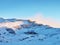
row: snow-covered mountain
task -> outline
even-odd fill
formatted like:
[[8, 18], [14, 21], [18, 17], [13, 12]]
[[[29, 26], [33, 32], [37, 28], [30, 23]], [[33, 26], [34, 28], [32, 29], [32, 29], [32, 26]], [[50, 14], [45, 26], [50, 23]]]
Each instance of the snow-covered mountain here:
[[60, 45], [60, 28], [57, 28], [51, 27], [48, 25], [39, 24], [35, 23], [35, 21], [26, 20], [18, 19], [6, 19], [0, 18], [0, 45]]

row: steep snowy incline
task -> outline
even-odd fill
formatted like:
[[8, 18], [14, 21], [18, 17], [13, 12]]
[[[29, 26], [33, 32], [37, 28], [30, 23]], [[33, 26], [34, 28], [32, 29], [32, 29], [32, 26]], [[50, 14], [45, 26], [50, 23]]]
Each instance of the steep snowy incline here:
[[[47, 25], [43, 25], [43, 24], [38, 24], [34, 22], [32, 22], [28, 20], [18, 20], [23, 22], [19, 22], [17, 21], [19, 23], [15, 23], [15, 21], [14, 22], [9, 22], [8, 24], [9, 24], [9, 26], [4, 26], [4, 25], [2, 27], [0, 27], [0, 45], [60, 45], [60, 28], [54, 28]], [[15, 26], [17, 26], [18, 25], [19, 28], [16, 28]], [[13, 29], [13, 28], [16, 28], [16, 29]], [[10, 27], [11, 25], [12, 27]], [[8, 23], [6, 22], [6, 23]], [[12, 28], [12, 27], [14, 27]], [[5, 23], [5, 22], [4, 22]], [[11, 23], [12, 23], [12, 24]], [[1, 24], [0, 25], [1, 25]], [[5, 24], [6, 25], [6, 24]], [[13, 26], [12, 25], [13, 25]]]
[[22, 27], [21, 26], [21, 25], [30, 23], [29, 20], [25, 20], [15, 19], [6, 19], [0, 18], [0, 27], [6, 27], [14, 29]]

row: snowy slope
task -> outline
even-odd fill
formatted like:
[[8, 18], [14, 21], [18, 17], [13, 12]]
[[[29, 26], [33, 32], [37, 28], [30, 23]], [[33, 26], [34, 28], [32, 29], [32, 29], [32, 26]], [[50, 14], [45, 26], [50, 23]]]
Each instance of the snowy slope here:
[[[8, 21], [5, 22], [1, 22], [4, 23], [4, 25], [0, 27], [0, 45], [60, 45], [60, 28], [54, 28], [47, 25], [43, 25], [43, 24], [37, 24], [35, 22], [32, 22], [28, 20], [13, 20], [13, 21], [11, 21], [12, 19], [10, 20], [9, 18]], [[14, 26], [10, 27], [9, 26], [3, 26], [6, 25], [5, 23], [7, 23], [9, 21], [9, 25], [11, 26], [11, 25], [14, 25]], [[15, 23], [16, 21], [20, 23]], [[19, 22], [22, 21], [23, 23]], [[5, 20], [7, 20], [6, 18]], [[14, 23], [16, 24], [14, 25]], [[15, 26], [17, 26], [17, 28]], [[13, 24], [10, 24], [13, 23]], [[14, 28], [15, 28], [15, 29]]]

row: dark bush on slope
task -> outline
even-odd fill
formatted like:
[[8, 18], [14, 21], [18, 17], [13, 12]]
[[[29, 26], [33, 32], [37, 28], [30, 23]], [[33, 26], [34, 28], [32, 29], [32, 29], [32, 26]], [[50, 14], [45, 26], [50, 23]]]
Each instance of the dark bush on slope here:
[[1, 40], [0, 40], [1, 43], [3, 41]]
[[11, 34], [15, 34], [15, 31], [14, 30], [10, 28], [6, 28], [7, 31]]
[[29, 31], [27, 32], [23, 32], [26, 34], [33, 34], [31, 35], [39, 34], [33, 31]]
[[1, 32], [0, 34], [1, 36]]
[[28, 39], [30, 37], [26, 37], [24, 38], [18, 40], [21, 41]]

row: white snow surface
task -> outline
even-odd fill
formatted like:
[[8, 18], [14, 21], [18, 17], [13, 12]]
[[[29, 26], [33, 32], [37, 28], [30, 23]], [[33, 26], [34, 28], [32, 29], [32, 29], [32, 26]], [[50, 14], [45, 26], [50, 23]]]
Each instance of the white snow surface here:
[[[0, 23], [0, 45], [60, 45], [60, 28], [54, 28], [47, 25], [43, 25], [43, 24], [37, 24], [35, 22], [30, 22], [28, 20], [25, 20], [25, 21], [17, 21], [17, 22], [2, 22], [2, 23]], [[9, 29], [9, 31], [7, 31], [7, 28]], [[12, 33], [9, 33], [10, 30]], [[29, 32], [33, 32], [33, 33], [29, 33]], [[15, 30], [14, 28], [16, 28]], [[12, 31], [14, 31], [13, 33]], [[15, 27], [15, 26], [17, 26]], [[18, 27], [18, 28], [17, 27]], [[15, 33], [14, 32], [15, 32]], [[27, 33], [28, 32], [28, 33]]]

